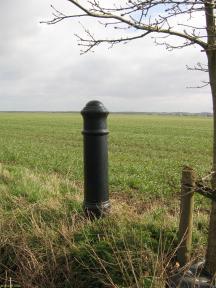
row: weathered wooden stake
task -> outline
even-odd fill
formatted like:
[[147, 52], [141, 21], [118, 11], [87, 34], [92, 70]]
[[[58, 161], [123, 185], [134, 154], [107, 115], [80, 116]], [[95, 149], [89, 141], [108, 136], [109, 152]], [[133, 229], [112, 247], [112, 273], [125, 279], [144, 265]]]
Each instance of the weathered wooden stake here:
[[190, 260], [191, 249], [192, 239], [193, 214], [194, 200], [194, 191], [195, 187], [196, 177], [194, 170], [192, 168], [185, 166], [182, 171], [181, 190], [181, 201], [180, 212], [179, 235], [179, 247], [177, 253], [177, 258], [179, 263], [181, 267], [185, 266]]

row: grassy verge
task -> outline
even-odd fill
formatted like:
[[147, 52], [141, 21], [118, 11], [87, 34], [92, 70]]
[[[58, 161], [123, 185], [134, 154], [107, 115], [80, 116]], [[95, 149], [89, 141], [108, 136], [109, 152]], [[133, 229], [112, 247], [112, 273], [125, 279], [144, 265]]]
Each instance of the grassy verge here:
[[[0, 284], [20, 285], [22, 287], [132, 287], [163, 287], [170, 262], [174, 261], [179, 213], [179, 182], [182, 165], [188, 164], [196, 168], [200, 175], [204, 175], [210, 170], [211, 154], [212, 121], [208, 118], [111, 115], [109, 120], [110, 136], [110, 195], [112, 206], [112, 214], [107, 218], [92, 222], [84, 218], [82, 210], [82, 196], [83, 192], [82, 175], [82, 155], [81, 116], [74, 114], [13, 114], [2, 113], [0, 117], [0, 191], [1, 195], [0, 214]], [[206, 239], [209, 203], [200, 196], [196, 196], [195, 220], [193, 242], [194, 257], [203, 257]]]

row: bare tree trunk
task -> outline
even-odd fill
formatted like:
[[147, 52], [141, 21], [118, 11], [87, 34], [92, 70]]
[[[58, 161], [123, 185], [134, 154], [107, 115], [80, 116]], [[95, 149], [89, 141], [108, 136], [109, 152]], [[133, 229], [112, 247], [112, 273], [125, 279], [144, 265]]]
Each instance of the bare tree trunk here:
[[[208, 46], [206, 52], [208, 60], [208, 64], [209, 78], [212, 96], [213, 108], [213, 169], [212, 184], [213, 188], [216, 188], [216, 49], [215, 51], [216, 36], [215, 19], [214, 15], [215, 1], [213, 0], [205, 1], [206, 30], [208, 37]], [[208, 242], [206, 256], [206, 261], [205, 268], [214, 276], [216, 272], [216, 202], [212, 202], [212, 206], [211, 210], [209, 227]]]
[[[216, 188], [216, 51], [212, 49], [212, 51], [207, 52], [208, 60], [209, 74], [211, 90], [212, 94], [213, 106], [213, 161], [213, 168], [212, 185], [215, 190]], [[215, 275], [216, 271], [216, 202], [212, 201], [212, 205], [210, 217], [209, 231], [208, 238], [208, 243], [206, 257], [206, 269], [213, 275]]]

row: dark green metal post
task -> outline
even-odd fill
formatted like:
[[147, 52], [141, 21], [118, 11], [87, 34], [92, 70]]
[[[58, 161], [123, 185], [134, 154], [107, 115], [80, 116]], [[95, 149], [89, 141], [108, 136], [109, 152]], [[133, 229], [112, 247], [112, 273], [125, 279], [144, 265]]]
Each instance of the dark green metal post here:
[[83, 110], [81, 111], [84, 121], [84, 127], [83, 131], [84, 139], [84, 210], [87, 216], [94, 217], [98, 218], [109, 212], [110, 208], [109, 196], [108, 189], [108, 152], [107, 137], [109, 132], [107, 128], [106, 120], [109, 112], [108, 111], [101, 102], [95, 100], [87, 103]]

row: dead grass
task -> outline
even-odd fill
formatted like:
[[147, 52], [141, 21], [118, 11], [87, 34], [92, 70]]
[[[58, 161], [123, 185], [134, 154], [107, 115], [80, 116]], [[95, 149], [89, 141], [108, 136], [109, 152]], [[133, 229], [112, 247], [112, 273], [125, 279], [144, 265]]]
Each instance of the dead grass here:
[[[178, 198], [169, 206], [166, 200], [157, 200], [138, 201], [136, 197], [127, 198], [123, 193], [111, 193], [111, 199], [112, 211], [109, 217], [92, 222], [84, 217], [82, 210], [82, 185], [55, 173], [44, 174], [25, 168], [15, 168], [11, 170], [0, 164], [0, 191], [2, 200], [0, 208], [0, 284], [13, 286], [18, 285], [24, 288], [48, 287], [97, 288], [116, 287], [120, 288], [163, 287], [170, 267], [175, 261], [176, 234], [178, 222]], [[205, 226], [206, 216], [199, 210], [200, 223], [195, 224], [201, 229]]]

